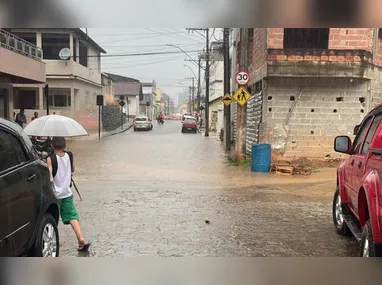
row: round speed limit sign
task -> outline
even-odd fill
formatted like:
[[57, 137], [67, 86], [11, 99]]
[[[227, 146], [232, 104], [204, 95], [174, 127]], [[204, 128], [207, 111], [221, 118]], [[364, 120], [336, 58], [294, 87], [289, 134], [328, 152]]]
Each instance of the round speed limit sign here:
[[241, 71], [236, 74], [236, 80], [237, 84], [241, 86], [244, 85], [248, 84], [250, 77], [248, 72], [244, 71]]

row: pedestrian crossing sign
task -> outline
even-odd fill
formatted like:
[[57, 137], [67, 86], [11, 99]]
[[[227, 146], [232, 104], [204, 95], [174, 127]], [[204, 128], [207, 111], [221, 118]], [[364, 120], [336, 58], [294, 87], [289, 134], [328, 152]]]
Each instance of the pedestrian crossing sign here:
[[225, 94], [222, 99], [223, 103], [227, 106], [229, 106], [233, 100], [232, 96], [229, 94]]
[[251, 95], [244, 87], [240, 87], [236, 92], [233, 97], [236, 100], [239, 105], [244, 106], [247, 102], [251, 96]]

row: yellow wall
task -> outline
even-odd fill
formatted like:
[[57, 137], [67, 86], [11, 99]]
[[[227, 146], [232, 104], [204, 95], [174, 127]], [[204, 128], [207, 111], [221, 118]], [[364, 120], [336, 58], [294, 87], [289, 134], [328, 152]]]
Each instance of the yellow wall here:
[[158, 102], [162, 99], [163, 93], [161, 89], [160, 88], [156, 88], [156, 93], [155, 91], [156, 97], [156, 101]]

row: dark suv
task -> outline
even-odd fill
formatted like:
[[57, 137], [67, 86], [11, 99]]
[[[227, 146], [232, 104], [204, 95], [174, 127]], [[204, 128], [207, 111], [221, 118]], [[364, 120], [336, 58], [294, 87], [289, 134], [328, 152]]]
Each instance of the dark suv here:
[[58, 201], [54, 194], [49, 170], [45, 162], [41, 160], [31, 141], [21, 128], [17, 124], [0, 118], [0, 257], [17, 256], [50, 256], [54, 257], [59, 255], [59, 238], [57, 226], [59, 219], [59, 212]]

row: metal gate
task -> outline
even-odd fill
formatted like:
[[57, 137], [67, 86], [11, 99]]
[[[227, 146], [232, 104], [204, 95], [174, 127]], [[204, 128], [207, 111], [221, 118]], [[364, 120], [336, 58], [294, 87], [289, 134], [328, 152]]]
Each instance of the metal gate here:
[[252, 144], [256, 144], [259, 143], [259, 126], [261, 122], [262, 118], [263, 95], [262, 91], [255, 94], [249, 99], [247, 107], [247, 121], [246, 144], [246, 152], [250, 154], [251, 150]]

